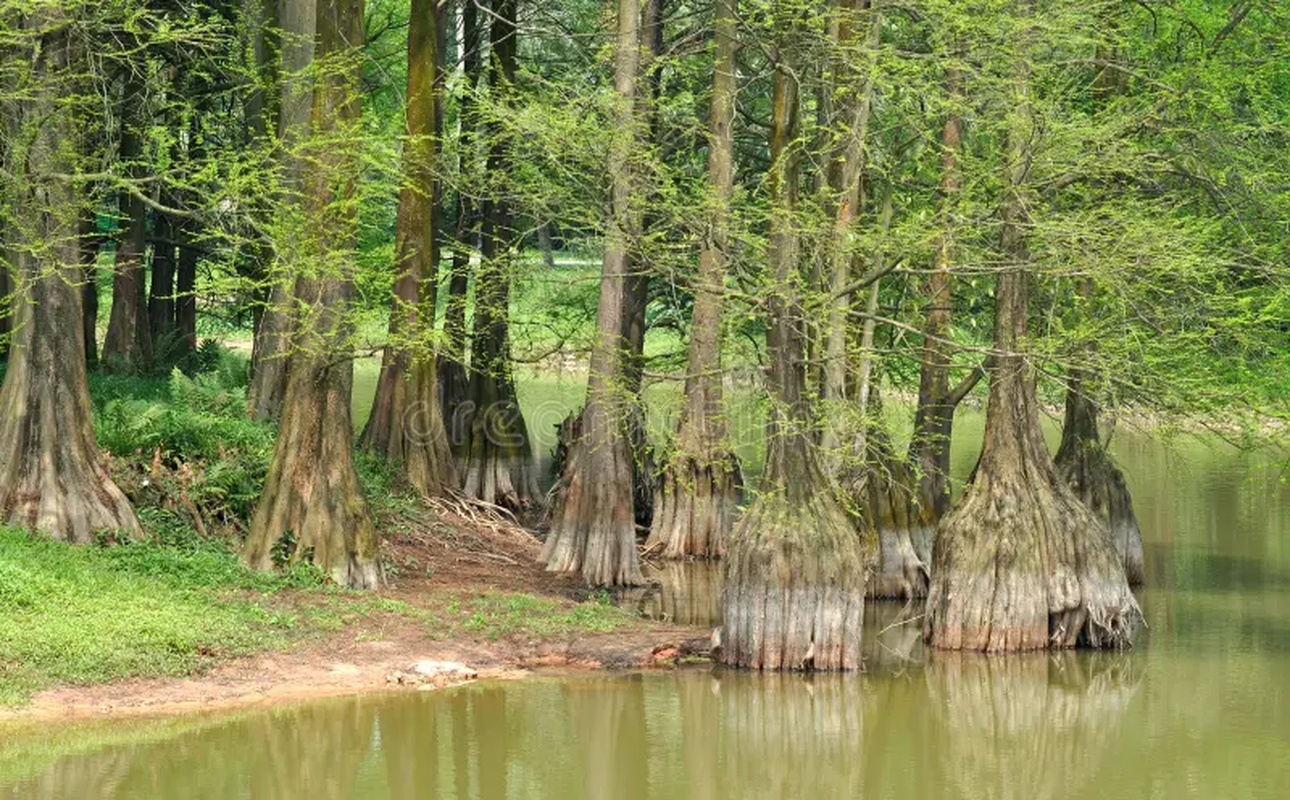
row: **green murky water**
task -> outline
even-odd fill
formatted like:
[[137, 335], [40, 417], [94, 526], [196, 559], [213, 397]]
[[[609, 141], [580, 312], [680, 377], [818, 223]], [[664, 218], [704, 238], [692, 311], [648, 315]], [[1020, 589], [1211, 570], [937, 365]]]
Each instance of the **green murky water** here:
[[[1139, 594], [1150, 628], [1128, 654], [1067, 653], [994, 658], [925, 653], [900, 604], [871, 604], [866, 625], [866, 674], [848, 676], [765, 676], [699, 669], [660, 674], [562, 678], [476, 685], [443, 692], [371, 696], [276, 709], [148, 721], [99, 721], [0, 731], [0, 798], [1097, 798], [1238, 798], [1290, 796], [1290, 494], [1277, 459], [1192, 443], [1173, 450], [1123, 432], [1117, 444], [1147, 538], [1148, 583]], [[719, 575], [700, 564], [659, 571], [660, 593], [632, 599], [646, 612], [688, 622], [710, 623], [718, 611]], [[959, 430], [966, 440], [980, 435], [971, 420]], [[964, 470], [974, 456], [965, 446], [958, 455]]]

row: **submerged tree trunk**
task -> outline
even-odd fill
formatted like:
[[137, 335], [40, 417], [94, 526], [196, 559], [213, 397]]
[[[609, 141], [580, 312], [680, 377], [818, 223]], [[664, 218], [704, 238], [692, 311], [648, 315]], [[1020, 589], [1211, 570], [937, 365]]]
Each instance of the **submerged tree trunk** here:
[[396, 249], [400, 262], [394, 290], [389, 328], [391, 342], [386, 347], [372, 410], [360, 441], [362, 446], [401, 464], [405, 476], [416, 489], [431, 496], [456, 487], [456, 479], [437, 394], [436, 365], [431, 339], [438, 276], [434, 240], [438, 230], [435, 224], [435, 127], [438, 103], [436, 81], [438, 36], [434, 0], [412, 0], [408, 37], [407, 135], [404, 151], [408, 185], [401, 190], [396, 228]]
[[1116, 647], [1127, 645], [1142, 614], [1126, 582], [1121, 562], [1105, 526], [1079, 501], [1056, 472], [1041, 434], [1034, 370], [1021, 351], [1027, 337], [1031, 263], [1024, 236], [1027, 219], [1029, 170], [1035, 126], [1030, 96], [1030, 68], [1024, 42], [1016, 66], [1014, 107], [1009, 118], [1000, 246], [1004, 263], [996, 285], [995, 355], [992, 359], [984, 449], [971, 487], [939, 525], [923, 632], [931, 646], [955, 650], [1014, 651], [1077, 646]]
[[[103, 362], [108, 369], [136, 370], [144, 367], [149, 357], [151, 340], [146, 313], [145, 257], [146, 253], [145, 205], [134, 193], [124, 190], [120, 193], [118, 225], [123, 232], [116, 244], [111, 310], [103, 347]], [[137, 79], [126, 80], [121, 101], [122, 113], [120, 155], [130, 176], [138, 175], [139, 167], [133, 163], [143, 158], [141, 129], [147, 122], [139, 117], [144, 103], [144, 87]]]
[[797, 135], [798, 91], [793, 62], [797, 25], [790, 10], [776, 4], [776, 68], [772, 98], [771, 163], [768, 190], [771, 212], [768, 260], [774, 283], [767, 303], [770, 318], [768, 387], [772, 401], [766, 466], [757, 498], [734, 528], [725, 562], [721, 658], [727, 664], [756, 669], [797, 669], [840, 670], [860, 668], [866, 559], [863, 544], [822, 469], [809, 431], [805, 392], [805, 349], [797, 286], [797, 244], [794, 226], [798, 158], [793, 143]]
[[288, 359], [286, 387], [273, 458], [248, 534], [244, 557], [252, 568], [270, 569], [279, 554], [292, 562], [308, 558], [343, 586], [372, 589], [381, 583], [377, 533], [355, 473], [352, 452], [351, 398], [353, 365], [347, 342], [346, 307], [352, 295], [353, 252], [356, 245], [355, 193], [361, 165], [353, 146], [339, 146], [329, 139], [355, 136], [359, 131], [361, 63], [357, 57], [363, 45], [363, 0], [317, 0], [318, 60], [324, 67], [314, 89], [312, 125], [320, 140], [305, 157], [304, 212], [311, 238], [302, 240], [303, 257], [297, 265], [294, 298], [305, 311], [298, 322], [296, 341]]
[[[298, 151], [308, 134], [311, 115], [310, 66], [314, 58], [318, 8], [313, 0], [276, 0], [281, 42], [278, 128], [281, 207], [293, 209], [298, 206], [306, 164]], [[277, 223], [286, 230], [286, 236], [275, 243], [278, 250], [274, 264], [268, 269], [265, 303], [254, 338], [251, 365], [251, 380], [248, 389], [248, 413], [255, 420], [277, 420], [285, 396], [287, 367], [294, 328], [290, 265], [300, 257], [295, 252], [297, 238], [305, 240], [316, 232], [302, 230], [299, 222], [289, 213], [281, 216]]]
[[1142, 584], [1145, 578], [1142, 536], [1126, 481], [1099, 434], [1097, 403], [1090, 397], [1086, 377], [1081, 371], [1073, 369], [1066, 396], [1065, 419], [1061, 441], [1055, 460], [1057, 472], [1069, 485], [1076, 495], [1106, 526], [1123, 564], [1126, 577], [1131, 585]]
[[[483, 249], [475, 290], [474, 321], [468, 400], [460, 410], [460, 426], [466, 438], [460, 461], [462, 488], [466, 495], [490, 503], [518, 510], [529, 506], [540, 497], [528, 430], [521, 412], [510, 363], [509, 317], [510, 293], [510, 270], [515, 238], [511, 214], [506, 200], [494, 196], [486, 202], [483, 217]], [[500, 0], [495, 5], [490, 34], [492, 65], [490, 80], [494, 92], [510, 93], [515, 76], [517, 49], [516, 0]], [[501, 173], [507, 169], [509, 160], [504, 144], [494, 137], [488, 159], [488, 170]]]
[[26, 20], [32, 33], [39, 35], [30, 57], [32, 89], [21, 110], [23, 121], [35, 130], [21, 164], [10, 164], [14, 208], [26, 218], [31, 241], [19, 241], [13, 266], [18, 302], [14, 304], [14, 338], [0, 396], [0, 521], [46, 532], [63, 542], [88, 543], [101, 531], [138, 535], [141, 529], [130, 505], [100, 462], [93, 430], [82, 329], [80, 220], [84, 211], [77, 189], [69, 182], [52, 176], [74, 174], [78, 167], [70, 153], [80, 127], [72, 106], [64, 100], [70, 83], [82, 74], [69, 19], [57, 5], [39, 8]]
[[660, 478], [647, 547], [666, 558], [723, 556], [735, 518], [742, 481], [738, 460], [730, 446], [724, 416], [721, 357], [722, 303], [728, 243], [729, 205], [733, 188], [732, 128], [736, 98], [737, 0], [717, 0], [714, 24], [717, 47], [709, 125], [708, 181], [712, 206], [700, 253], [690, 332], [689, 359], [683, 405], [673, 452]]
[[628, 247], [637, 233], [640, 219], [634, 177], [630, 171], [630, 157], [639, 137], [637, 97], [641, 48], [640, 3], [636, 0], [619, 0], [615, 54], [616, 136], [609, 155], [610, 204], [605, 240], [597, 318], [597, 336], [592, 349], [587, 397], [579, 435], [572, 444], [558, 483], [552, 527], [541, 553], [549, 571], [579, 572], [590, 585], [638, 585], [643, 583], [636, 546], [632, 489], [633, 458], [624, 427], [629, 400], [623, 396], [624, 355], [627, 343], [623, 336], [624, 304], [627, 295]]

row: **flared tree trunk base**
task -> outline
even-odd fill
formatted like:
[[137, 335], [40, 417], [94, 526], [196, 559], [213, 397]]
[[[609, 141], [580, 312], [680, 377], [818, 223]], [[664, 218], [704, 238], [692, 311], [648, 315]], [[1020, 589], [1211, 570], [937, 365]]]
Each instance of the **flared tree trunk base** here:
[[734, 532], [725, 563], [721, 660], [728, 665], [752, 669], [834, 671], [860, 669], [867, 558], [862, 542], [841, 505], [824, 489], [793, 499], [785, 492], [760, 495], [740, 520]]
[[620, 436], [579, 435], [568, 447], [563, 471], [554, 491], [553, 523], [540, 555], [550, 572], [579, 573], [589, 586], [638, 586], [646, 584], [640, 568], [636, 544], [631, 492], [631, 459], [624, 439]]
[[467, 438], [456, 467], [463, 493], [471, 498], [515, 511], [523, 511], [534, 505], [541, 497], [527, 429], [510, 379], [478, 374], [472, 378], [470, 392], [472, 398], [455, 409], [453, 425], [459, 425]]
[[359, 442], [360, 447], [400, 465], [403, 476], [414, 489], [428, 497], [440, 496], [458, 487], [455, 466], [441, 412], [434, 371], [426, 364], [417, 363], [407, 364], [401, 365], [396, 361], [383, 366], [377, 400]]
[[935, 515], [930, 503], [921, 503], [918, 492], [919, 481], [906, 462], [894, 453], [884, 437], [871, 434], [868, 456], [853, 475], [843, 475], [843, 481], [859, 510], [863, 529], [875, 532], [878, 544], [875, 564], [866, 588], [867, 597], [878, 599], [912, 599], [926, 597], [930, 579], [929, 566], [936, 525]]
[[348, 378], [333, 372], [344, 368], [329, 365], [320, 357], [311, 365], [291, 365], [274, 456], [252, 521], [244, 555], [250, 568], [272, 570], [276, 560], [310, 560], [340, 585], [358, 589], [378, 588], [382, 582], [377, 533], [354, 470], [349, 407], [350, 395]]
[[1106, 526], [1122, 562], [1129, 585], [1141, 585], [1145, 579], [1145, 572], [1142, 535], [1133, 507], [1131, 496], [1122, 472], [1100, 443], [1091, 442], [1085, 447], [1059, 450], [1055, 463], [1058, 474], [1068, 485], [1085, 506]]
[[924, 630], [930, 644], [941, 649], [1004, 652], [1073, 647], [1116, 648], [1127, 646], [1142, 615], [1125, 579], [1118, 553], [1102, 523], [1046, 469], [1047, 478], [1020, 467], [991, 473], [983, 469], [961, 502], [943, 520], [938, 531]]
[[742, 485], [742, 478], [737, 458], [730, 452], [723, 457], [719, 456], [701, 458], [680, 454], [669, 463], [659, 480], [654, 503], [654, 512], [646, 548], [653, 556], [669, 559], [684, 558], [718, 558], [724, 555], [729, 537], [736, 520]]

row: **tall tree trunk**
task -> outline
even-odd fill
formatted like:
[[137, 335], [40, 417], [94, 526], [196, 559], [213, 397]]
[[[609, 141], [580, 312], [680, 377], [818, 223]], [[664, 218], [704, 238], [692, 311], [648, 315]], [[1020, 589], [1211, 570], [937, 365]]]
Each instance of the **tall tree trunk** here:
[[437, 390], [435, 355], [431, 346], [437, 283], [435, 205], [435, 169], [438, 108], [437, 67], [438, 33], [435, 0], [411, 0], [408, 40], [407, 135], [404, 152], [407, 185], [401, 190], [396, 225], [396, 250], [400, 263], [392, 303], [389, 335], [372, 410], [360, 441], [363, 447], [399, 463], [411, 485], [426, 495], [437, 495], [456, 486], [454, 466], [443, 424]]
[[[973, 482], [959, 504], [942, 520], [938, 533], [923, 633], [933, 647], [958, 650], [1015, 651], [1076, 646], [1115, 647], [1127, 645], [1142, 614], [1127, 584], [1121, 562], [1105, 526], [1078, 500], [1054, 469], [1040, 430], [1035, 373], [1022, 351], [1027, 335], [1031, 263], [1024, 232], [1032, 205], [1028, 183], [1035, 127], [1032, 105], [1030, 55], [1035, 30], [1031, 27], [1018, 44], [1012, 107], [1008, 119], [1005, 181], [1001, 201], [1001, 254], [1004, 262], [996, 284], [995, 354], [992, 360], [984, 449]], [[1034, 0], [1019, 0], [1025, 25], [1033, 26]]]
[[[148, 301], [149, 325], [154, 353], [158, 353], [158, 345], [171, 339], [174, 333], [176, 260], [175, 226], [167, 214], [154, 214], [154, 228], [150, 294]], [[172, 350], [173, 356], [173, 342], [169, 342]]]
[[10, 269], [9, 260], [11, 256], [7, 248], [0, 244], [0, 360], [7, 359], [10, 343], [10, 339], [13, 327], [12, 322], [13, 299], [14, 286], [10, 276]]
[[[298, 151], [309, 130], [311, 102], [309, 66], [314, 59], [317, 9], [314, 0], [277, 0], [277, 17], [281, 42], [278, 114], [278, 138], [281, 149], [279, 158], [281, 205], [286, 208], [297, 207], [306, 166]], [[275, 263], [269, 267], [264, 290], [267, 296], [253, 344], [250, 385], [248, 389], [248, 412], [253, 419], [270, 420], [278, 417], [285, 396], [287, 367], [295, 325], [293, 318], [291, 261], [297, 260], [295, 239], [307, 240], [311, 234], [288, 216], [279, 222], [288, 234], [276, 243]]]
[[196, 222], [187, 219], [176, 227], [180, 238], [176, 274], [176, 296], [174, 306], [175, 319], [174, 326], [185, 350], [190, 352], [196, 350], [198, 343], [196, 325], [196, 274], [200, 251], [196, 242]]
[[[123, 190], [120, 194], [118, 223], [122, 232], [116, 246], [111, 310], [103, 347], [103, 362], [110, 370], [137, 370], [146, 366], [150, 353], [151, 338], [148, 330], [146, 310], [146, 207], [136, 194]], [[148, 122], [141, 118], [145, 102], [145, 90], [140, 80], [132, 76], [125, 81], [121, 102], [121, 127], [120, 156], [129, 177], [138, 177], [140, 170], [138, 163], [144, 156], [142, 149], [142, 129]]]
[[31, 94], [20, 105], [21, 119], [35, 130], [22, 163], [9, 165], [14, 208], [28, 220], [31, 240], [18, 242], [13, 276], [19, 300], [14, 307], [14, 339], [0, 395], [0, 521], [44, 531], [66, 542], [90, 543], [96, 532], [109, 531], [135, 535], [141, 531], [131, 506], [100, 463], [93, 431], [82, 330], [80, 221], [85, 212], [78, 190], [69, 182], [52, 176], [77, 172], [72, 146], [81, 128], [68, 92], [83, 73], [70, 20], [58, 5], [46, 5], [35, 10], [25, 20], [35, 45], [25, 57], [30, 64]]
[[799, 157], [795, 144], [799, 111], [796, 54], [799, 22], [784, 2], [773, 6], [777, 31], [768, 188], [771, 216], [767, 256], [773, 283], [768, 297], [770, 367], [767, 384], [771, 398], [767, 459], [758, 496], [736, 525], [726, 555], [721, 659], [728, 664], [757, 669], [858, 669], [861, 665], [860, 639], [862, 630], [866, 561], [865, 546], [836, 496], [831, 481], [822, 471], [809, 428], [805, 380], [805, 346], [800, 308], [797, 241], [793, 216], [796, 207]]
[[[956, 61], [947, 69], [946, 78], [948, 114], [941, 138], [940, 233], [937, 240], [932, 271], [927, 280], [926, 299], [927, 303], [920, 373], [919, 396], [909, 458], [918, 468], [918, 501], [932, 526], [949, 510], [951, 497], [949, 482], [950, 452], [953, 418], [957, 404], [966, 395], [966, 391], [950, 392], [949, 375], [952, 348], [949, 341], [952, 303], [952, 271], [954, 260], [955, 206], [961, 188], [957, 162], [963, 131], [963, 77]], [[963, 53], [957, 50], [950, 57], [962, 59]]]
[[639, 227], [640, 215], [635, 176], [631, 175], [630, 158], [640, 136], [637, 97], [642, 40], [639, 0], [619, 0], [615, 54], [616, 133], [609, 155], [610, 206], [607, 222], [597, 316], [597, 336], [592, 348], [587, 398], [581, 429], [560, 476], [552, 527], [541, 553], [549, 571], [579, 572], [590, 585], [637, 585], [643, 583], [636, 547], [632, 490], [632, 457], [625, 430], [626, 399], [621, 395], [626, 343], [623, 336], [624, 305], [627, 291], [628, 248]]
[[311, 237], [300, 241], [303, 257], [295, 266], [294, 300], [305, 310], [297, 324], [298, 347], [287, 358], [286, 387], [273, 459], [248, 534], [244, 558], [255, 569], [272, 568], [278, 543], [284, 540], [291, 561], [309, 558], [342, 585], [357, 588], [375, 588], [382, 580], [376, 529], [359, 486], [352, 455], [351, 399], [353, 364], [348, 342], [346, 307], [353, 294], [352, 273], [357, 230], [355, 203], [361, 163], [352, 146], [339, 146], [333, 141], [360, 134], [361, 53], [364, 33], [363, 0], [317, 0], [317, 56], [322, 68], [313, 91], [312, 140], [306, 147], [303, 212]]
[[[510, 208], [506, 199], [497, 195], [486, 200], [483, 216], [481, 265], [476, 279], [474, 324], [468, 401], [461, 416], [462, 431], [467, 438], [461, 458], [462, 488], [468, 496], [490, 503], [516, 509], [527, 507], [539, 498], [529, 434], [520, 409], [511, 368], [509, 332], [510, 270], [515, 238]], [[494, 0], [490, 33], [491, 66], [490, 81], [497, 97], [512, 91], [517, 53], [516, 0]], [[509, 167], [509, 157], [501, 140], [493, 136], [488, 157], [488, 171], [502, 173]]]
[[[852, 301], [845, 288], [852, 279], [852, 266], [855, 262], [851, 241], [862, 198], [861, 184], [867, 149], [867, 139], [874, 87], [874, 67], [881, 36], [882, 11], [872, 7], [871, 0], [847, 0], [839, 4], [834, 45], [837, 51], [836, 65], [832, 70], [832, 81], [843, 94], [843, 124], [828, 167], [828, 205], [832, 209], [833, 226], [826, 251], [828, 262], [824, 277], [824, 290], [829, 299], [822, 374], [822, 395], [826, 403], [825, 412], [833, 418], [825, 425], [821, 444], [832, 465], [839, 463], [838, 452], [843, 443], [841, 423], [845, 417], [842, 407], [847, 401], [847, 372], [848, 312]], [[857, 74], [847, 64], [858, 44], [868, 63], [863, 74]]]
[[735, 519], [742, 480], [738, 460], [729, 443], [724, 414], [721, 353], [722, 303], [728, 247], [729, 206], [733, 188], [733, 122], [736, 98], [737, 0], [717, 0], [715, 11], [716, 58], [710, 112], [707, 175], [711, 212], [701, 245], [690, 332], [689, 359], [683, 405], [673, 452], [659, 482], [648, 546], [666, 558], [722, 556]]
[[459, 54], [466, 86], [459, 102], [458, 174], [462, 176], [462, 183], [457, 192], [453, 254], [444, 317], [444, 340], [446, 345], [439, 358], [438, 371], [441, 409], [450, 442], [455, 452], [462, 453], [468, 438], [464, 418], [468, 396], [466, 312], [472, 255], [475, 251], [480, 226], [476, 205], [465, 189], [473, 172], [475, 158], [477, 117], [474, 94], [479, 85], [481, 68], [479, 25], [475, 0], [461, 0]]
[[[1127, 579], [1131, 585], [1141, 584], [1145, 578], [1142, 536], [1125, 478], [1109, 452], [1109, 442], [1104, 442], [1099, 434], [1099, 407], [1094, 395], [1096, 372], [1076, 367], [1070, 369], [1065, 406], [1065, 420], [1060, 447], [1054, 460], [1057, 470], [1084, 504], [1107, 526], [1122, 560]], [[1110, 66], [1116, 57], [1115, 49], [1100, 44], [1097, 53], [1098, 62], [1104, 65], [1093, 83], [1093, 97], [1102, 102], [1122, 90], [1123, 74]], [[1084, 301], [1082, 308], [1094, 308], [1095, 287], [1092, 279], [1083, 279], [1077, 288]]]

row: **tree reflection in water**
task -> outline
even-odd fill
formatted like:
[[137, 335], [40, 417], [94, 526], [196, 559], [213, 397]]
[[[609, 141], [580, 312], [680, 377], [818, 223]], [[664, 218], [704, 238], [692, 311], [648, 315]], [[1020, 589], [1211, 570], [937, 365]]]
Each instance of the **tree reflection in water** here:
[[930, 744], [941, 779], [965, 796], [1003, 800], [1040, 800], [1070, 797], [1081, 793], [1099, 777], [1099, 768], [1117, 745], [1129, 705], [1142, 681], [1137, 663], [1128, 653], [1082, 653], [1060, 651], [992, 657], [977, 654], [935, 653], [924, 672], [935, 738]]

